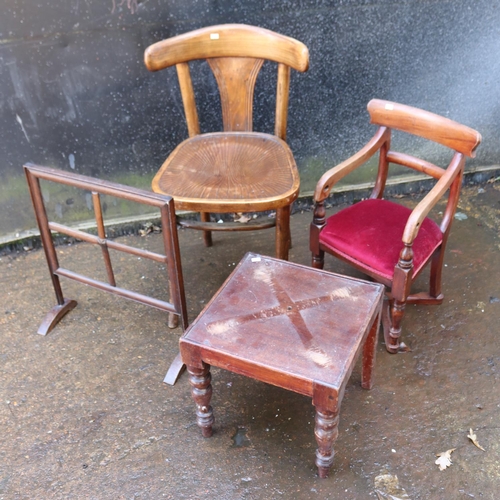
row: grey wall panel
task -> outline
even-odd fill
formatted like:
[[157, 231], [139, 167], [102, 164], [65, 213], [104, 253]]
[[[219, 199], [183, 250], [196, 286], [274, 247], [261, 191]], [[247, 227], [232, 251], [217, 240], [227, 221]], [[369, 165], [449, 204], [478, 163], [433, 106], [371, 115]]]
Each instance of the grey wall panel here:
[[[152, 42], [206, 25], [230, 22], [240, 22], [262, 26], [299, 39], [310, 48], [311, 63], [309, 73], [292, 75], [288, 139], [298, 163], [304, 191], [312, 189], [322, 170], [348, 157], [370, 137], [373, 129], [367, 122], [366, 103], [373, 97], [385, 98], [425, 108], [477, 128], [485, 139], [472, 166], [497, 164], [500, 153], [499, 127], [500, 123], [500, 11], [496, 2], [480, 1], [298, 0], [278, 1], [264, 0], [136, 0], [4, 0], [0, 20], [0, 237], [35, 225], [22, 175], [22, 163], [31, 161], [146, 187], [170, 150], [187, 135], [175, 70], [149, 74], [142, 61], [143, 50]], [[207, 131], [219, 128], [217, 87], [206, 63], [199, 63], [193, 70], [202, 128]], [[265, 67], [257, 82], [255, 129], [272, 132], [273, 119], [275, 67]], [[439, 149], [429, 151], [436, 162], [447, 159]], [[410, 143], [418, 151], [421, 143]]]

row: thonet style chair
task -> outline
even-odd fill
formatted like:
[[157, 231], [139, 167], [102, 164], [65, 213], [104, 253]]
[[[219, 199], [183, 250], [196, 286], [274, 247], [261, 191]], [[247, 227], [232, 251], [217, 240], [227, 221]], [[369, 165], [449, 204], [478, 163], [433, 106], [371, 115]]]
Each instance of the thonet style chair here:
[[[182, 329], [186, 329], [188, 321], [173, 200], [169, 197], [114, 183], [42, 166], [27, 164], [24, 168], [47, 261], [57, 303], [48, 313], [38, 330], [38, 334], [45, 335], [53, 329], [63, 316], [73, 309], [77, 304], [75, 300], [64, 298], [60, 277], [66, 278], [169, 312], [168, 325], [175, 328], [180, 317]], [[165, 254], [156, 253], [127, 245], [107, 238], [104, 224], [101, 200], [102, 194], [154, 207], [159, 210]], [[49, 220], [40, 185], [40, 180], [61, 184], [89, 191], [91, 195], [97, 227], [97, 235], [92, 234]], [[164, 263], [168, 272], [170, 301], [162, 300], [129, 290], [117, 285], [109, 249]], [[97, 245], [101, 248], [103, 260], [108, 282], [101, 281], [60, 266], [57, 254], [52, 237], [52, 231], [68, 235], [82, 241]], [[164, 381], [173, 385], [183, 367], [179, 354], [172, 364]]]
[[[325, 252], [340, 258], [387, 287], [388, 301], [383, 314], [384, 333], [387, 351], [394, 353], [399, 350], [402, 321], [406, 303], [442, 304], [441, 277], [445, 247], [458, 202], [466, 156], [474, 158], [476, 149], [481, 141], [481, 135], [472, 129], [432, 113], [401, 104], [379, 100], [371, 100], [368, 105], [371, 122], [379, 127], [372, 139], [355, 155], [323, 174], [316, 187], [314, 195], [315, 204], [313, 221], [310, 230], [310, 248], [312, 252], [312, 265], [317, 268], [323, 268]], [[366, 162], [379, 152], [378, 175], [370, 199], [359, 202], [327, 218], [325, 214], [324, 203], [336, 182]], [[413, 210], [387, 200], [382, 199], [390, 163], [404, 166], [430, 176], [437, 180], [433, 188]], [[410, 155], [391, 150], [391, 129], [395, 129], [430, 140], [450, 148], [454, 153], [446, 169]], [[430, 288], [428, 293], [411, 293], [412, 283], [427, 264], [430, 264]], [[447, 204], [439, 224], [427, 217], [430, 211], [447, 192]]]
[[[265, 29], [243, 25], [230, 24], [204, 28], [155, 43], [145, 50], [145, 64], [149, 70], [156, 71], [175, 65], [177, 70], [189, 135], [167, 158], [153, 180], [152, 187], [155, 192], [170, 195], [175, 199], [176, 209], [200, 212], [200, 221], [178, 221], [184, 226], [203, 230], [206, 247], [212, 245], [211, 230], [251, 230], [276, 226], [276, 257], [287, 260], [290, 243], [289, 217], [291, 205], [299, 193], [299, 176], [291, 150], [285, 142], [290, 74], [290, 67], [303, 73], [308, 67], [308, 49], [301, 42]], [[188, 61], [206, 59], [219, 86], [222, 109], [223, 132], [201, 134]], [[278, 63], [275, 124], [274, 135], [254, 132], [251, 124], [255, 82], [265, 59]], [[276, 210], [276, 219], [252, 224], [210, 222], [210, 213], [256, 212]]]

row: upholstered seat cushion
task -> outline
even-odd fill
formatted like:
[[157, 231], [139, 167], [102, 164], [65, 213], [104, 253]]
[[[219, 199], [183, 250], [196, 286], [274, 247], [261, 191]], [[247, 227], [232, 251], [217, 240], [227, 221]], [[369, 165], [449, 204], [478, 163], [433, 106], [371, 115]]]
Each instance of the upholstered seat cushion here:
[[[401, 205], [386, 200], [370, 199], [355, 204], [329, 217], [326, 225], [320, 233], [320, 243], [354, 264], [375, 272], [391, 280], [403, 246], [402, 239], [403, 232], [411, 210]], [[442, 242], [442, 233], [438, 225], [430, 219], [426, 218], [421, 225], [418, 235], [413, 244], [414, 258], [414, 269], [413, 273], [415, 276]]]

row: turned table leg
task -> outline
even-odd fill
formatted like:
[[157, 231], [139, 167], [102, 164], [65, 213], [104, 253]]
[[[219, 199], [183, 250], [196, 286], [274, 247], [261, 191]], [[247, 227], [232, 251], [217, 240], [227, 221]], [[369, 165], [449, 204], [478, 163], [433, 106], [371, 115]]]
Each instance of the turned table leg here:
[[338, 435], [339, 412], [325, 411], [316, 408], [315, 427], [315, 437], [318, 444], [318, 448], [316, 451], [316, 460], [315, 462], [318, 468], [318, 474], [320, 478], [326, 478], [333, 463], [334, 455], [333, 445]]
[[212, 434], [212, 426], [214, 422], [213, 411], [210, 405], [210, 401], [212, 394], [211, 378], [210, 369], [210, 365], [203, 363], [203, 368], [187, 366], [187, 370], [189, 374], [189, 380], [191, 387], [192, 396], [197, 406], [197, 424], [201, 429], [203, 437], [210, 437]]

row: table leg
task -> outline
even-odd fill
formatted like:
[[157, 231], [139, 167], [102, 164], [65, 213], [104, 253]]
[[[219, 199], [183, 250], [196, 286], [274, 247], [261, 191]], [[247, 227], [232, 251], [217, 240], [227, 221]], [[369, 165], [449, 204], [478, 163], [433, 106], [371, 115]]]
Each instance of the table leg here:
[[211, 378], [210, 369], [210, 365], [204, 363], [202, 368], [191, 366], [187, 366], [187, 370], [189, 374], [189, 380], [191, 387], [192, 396], [197, 406], [197, 424], [201, 429], [203, 437], [210, 437], [212, 434], [212, 426], [214, 422], [213, 411], [210, 405], [210, 401], [212, 394]]
[[333, 445], [338, 435], [339, 409], [335, 412], [329, 411], [323, 411], [320, 409], [316, 408], [315, 427], [315, 437], [318, 444], [318, 448], [316, 451], [316, 460], [315, 462], [318, 468], [318, 474], [320, 478], [326, 478], [333, 463], [334, 455]]
[[378, 334], [380, 326], [380, 317], [381, 313], [375, 318], [370, 330], [370, 331], [363, 347], [362, 381], [361, 384], [364, 389], [371, 389], [373, 386], [373, 370], [375, 363], [376, 351], [378, 339]]

